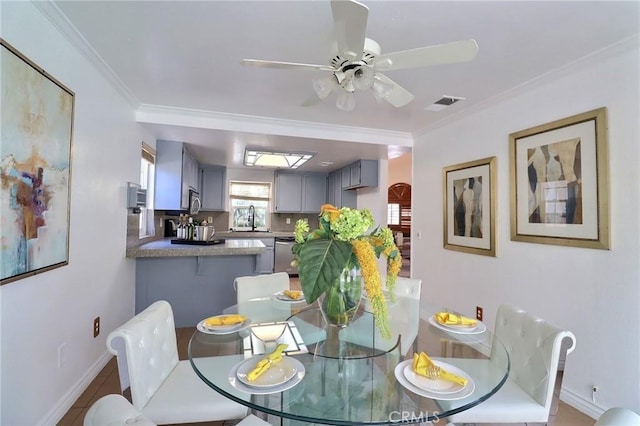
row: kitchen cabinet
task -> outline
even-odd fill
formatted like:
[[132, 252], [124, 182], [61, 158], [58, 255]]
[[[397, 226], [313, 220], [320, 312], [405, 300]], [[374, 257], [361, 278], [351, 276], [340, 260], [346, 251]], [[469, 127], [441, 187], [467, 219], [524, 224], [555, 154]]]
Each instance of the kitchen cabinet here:
[[257, 262], [258, 274], [269, 274], [274, 272], [274, 267], [275, 255], [274, 251], [275, 245], [275, 238], [262, 238], [261, 240], [266, 247], [266, 251], [259, 255]]
[[158, 140], [156, 146], [155, 183], [155, 201], [154, 208], [158, 210], [186, 210], [189, 206], [189, 190], [199, 191], [199, 165], [195, 158], [189, 151], [186, 145], [181, 142]]
[[327, 202], [327, 174], [321, 173], [304, 173], [276, 172], [275, 179], [275, 190], [276, 196], [275, 211], [280, 212], [303, 213], [317, 213], [321, 205]]
[[356, 189], [366, 187], [376, 187], [378, 184], [378, 160], [359, 160], [341, 169], [342, 189]]
[[357, 208], [357, 194], [355, 190], [342, 190], [342, 170], [338, 170], [329, 174], [328, 179], [328, 189], [327, 202], [339, 208], [344, 207]]
[[201, 210], [208, 211], [223, 211], [227, 210], [225, 201], [226, 185], [226, 168], [219, 166], [203, 166], [202, 168], [200, 189], [202, 205]]

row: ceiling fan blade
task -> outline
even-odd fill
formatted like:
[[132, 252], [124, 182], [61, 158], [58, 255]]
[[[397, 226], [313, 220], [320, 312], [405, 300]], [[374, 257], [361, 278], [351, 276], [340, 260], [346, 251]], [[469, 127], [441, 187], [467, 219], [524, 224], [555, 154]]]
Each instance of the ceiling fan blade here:
[[287, 62], [271, 61], [252, 59], [243, 59], [241, 62], [243, 65], [261, 68], [286, 69], [320, 70], [325, 71], [335, 71], [332, 67], [325, 65], [321, 65], [307, 64]]
[[381, 55], [377, 58], [375, 64], [377, 70], [385, 71], [421, 67], [469, 61], [475, 57], [478, 51], [478, 46], [475, 40], [470, 39], [402, 51]]
[[351, 0], [332, 0], [331, 5], [334, 22], [334, 34], [337, 44], [338, 50], [337, 54], [344, 54], [354, 60], [358, 60], [362, 57], [368, 16], [368, 7], [361, 3]]
[[390, 90], [385, 94], [384, 99], [388, 102], [395, 107], [402, 107], [410, 103], [414, 99], [414, 95], [383, 74], [378, 72], [375, 76], [384, 84], [392, 86], [391, 90]]

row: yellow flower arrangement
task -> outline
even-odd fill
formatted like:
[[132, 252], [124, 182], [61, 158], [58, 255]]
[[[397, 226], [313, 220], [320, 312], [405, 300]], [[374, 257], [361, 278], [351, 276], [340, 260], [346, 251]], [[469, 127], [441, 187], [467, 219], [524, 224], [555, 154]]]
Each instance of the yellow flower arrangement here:
[[[319, 217], [319, 228], [311, 232], [307, 222], [298, 219], [294, 232], [296, 243], [293, 248], [295, 261], [298, 265], [301, 284], [307, 303], [312, 303], [322, 295], [330, 299], [325, 305], [325, 309], [333, 308], [335, 317], [341, 318], [351, 306], [345, 306], [346, 302], [338, 297], [335, 287], [344, 271], [355, 267], [361, 270], [366, 294], [371, 303], [378, 328], [382, 336], [390, 337], [388, 322], [386, 301], [376, 259], [383, 255], [387, 258], [387, 271], [385, 286], [393, 299], [394, 287], [402, 262], [400, 254], [394, 242], [391, 230], [387, 228], [376, 228], [370, 234], [365, 233], [375, 225], [370, 209], [359, 210], [346, 207], [338, 208], [327, 203], [321, 206]], [[361, 291], [359, 287], [357, 291], [358, 296]]]

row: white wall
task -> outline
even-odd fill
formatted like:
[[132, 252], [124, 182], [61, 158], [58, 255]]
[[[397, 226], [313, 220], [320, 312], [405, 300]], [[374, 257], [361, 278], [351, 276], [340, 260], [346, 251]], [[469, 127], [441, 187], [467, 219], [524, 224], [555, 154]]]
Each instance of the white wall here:
[[[107, 361], [105, 338], [110, 331], [131, 317], [134, 311], [134, 261], [125, 259], [126, 215], [126, 181], [139, 182], [141, 141], [155, 145], [134, 120], [134, 111], [41, 13], [31, 2], [2, 2], [1, 30], [3, 38], [73, 91], [75, 95], [75, 111], [71, 185], [70, 265], [0, 287], [1, 311], [1, 385], [0, 424], [14, 426], [56, 423]], [[95, 340], [92, 335], [93, 318], [101, 316], [102, 332]], [[62, 356], [58, 367], [58, 351]]]
[[[640, 272], [639, 139], [639, 48], [637, 39], [624, 43], [530, 84], [493, 105], [488, 105], [473, 115], [425, 133], [414, 143], [414, 186], [420, 186], [421, 197], [414, 197], [412, 274], [423, 279], [425, 300], [443, 304], [473, 316], [476, 305], [483, 306], [487, 323], [493, 327], [494, 313], [501, 302], [515, 304], [572, 331], [577, 336], [577, 348], [567, 358], [562, 399], [594, 417], [610, 406], [625, 406], [640, 412]], [[608, 108], [610, 172], [611, 250], [584, 249], [509, 241], [509, 157], [508, 134], [517, 131], [604, 106]], [[442, 167], [490, 156], [497, 156], [497, 254], [495, 258], [444, 250], [442, 246]], [[599, 386], [595, 404], [591, 404], [591, 389], [594, 384]]]
[[398, 157], [388, 160], [389, 170], [388, 187], [397, 183], [405, 183], [412, 184], [412, 153], [408, 153]]

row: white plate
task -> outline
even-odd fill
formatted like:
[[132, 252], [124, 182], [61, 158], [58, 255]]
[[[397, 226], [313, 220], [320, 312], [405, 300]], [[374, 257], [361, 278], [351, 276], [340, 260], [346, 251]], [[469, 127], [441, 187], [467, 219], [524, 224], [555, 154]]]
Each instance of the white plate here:
[[[412, 364], [408, 364], [403, 371], [405, 378], [412, 384], [424, 390], [440, 394], [450, 394], [462, 391], [466, 386], [446, 380], [439, 379], [435, 380], [425, 377], [414, 372]], [[435, 365], [449, 372], [466, 379], [468, 384], [471, 379], [465, 372], [454, 366], [440, 361], [432, 361]]]
[[298, 299], [293, 299], [285, 295], [284, 291], [276, 292], [273, 296], [274, 298], [280, 301], [291, 303], [305, 302], [304, 294], [301, 294], [301, 297]]
[[441, 324], [435, 319], [435, 315], [433, 315], [428, 320], [432, 325], [442, 330], [453, 333], [460, 334], [480, 334], [486, 331], [486, 326], [483, 322], [479, 321], [475, 327], [460, 326], [456, 325], [448, 326]]
[[267, 387], [258, 387], [248, 386], [241, 382], [238, 377], [238, 370], [240, 366], [249, 360], [244, 360], [233, 367], [229, 372], [228, 381], [237, 390], [251, 394], [260, 395], [276, 393], [279, 393], [292, 388], [301, 382], [305, 375], [305, 366], [299, 361], [292, 357], [287, 357], [285, 358], [294, 365], [296, 372], [294, 377], [280, 385], [278, 385]]
[[463, 399], [472, 394], [475, 388], [475, 384], [469, 376], [467, 385], [461, 390], [455, 393], [445, 394], [435, 392], [424, 389], [414, 385], [405, 377], [404, 372], [405, 368], [412, 365], [413, 360], [410, 359], [402, 362], [397, 365], [394, 371], [395, 377], [400, 384], [408, 390], [420, 396], [438, 400], [456, 400]]
[[[205, 320], [212, 317], [207, 317], [209, 318], [204, 319], [197, 324], [196, 328], [203, 333], [220, 335], [229, 334], [239, 331], [248, 327], [251, 323], [251, 319], [247, 318], [244, 322], [237, 324], [232, 325], [210, 326], [205, 326]], [[226, 316], [224, 315], [218, 315], [221, 316]]]
[[282, 360], [273, 365], [253, 381], [249, 381], [247, 376], [253, 369], [265, 356], [257, 356], [247, 360], [238, 367], [237, 372], [238, 379], [247, 386], [263, 388], [277, 386], [281, 385], [294, 377], [297, 372], [296, 365], [290, 361], [290, 357], [283, 356]]

